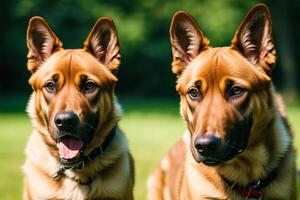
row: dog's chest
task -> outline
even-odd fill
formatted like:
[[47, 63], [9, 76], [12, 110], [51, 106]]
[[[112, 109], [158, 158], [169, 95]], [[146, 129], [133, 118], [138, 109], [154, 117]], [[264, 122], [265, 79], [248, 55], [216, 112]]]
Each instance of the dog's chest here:
[[[58, 185], [54, 186], [54, 182], [44, 179], [39, 179], [38, 184], [34, 184], [35, 180], [31, 180], [31, 184], [33, 184], [34, 191], [32, 191], [32, 199], [56, 199], [73, 200], [96, 199], [118, 199], [123, 197], [126, 191], [125, 189], [128, 185], [128, 181], [124, 180], [126, 176], [120, 177], [116, 177], [114, 178], [104, 179], [100, 177], [96, 178], [92, 183], [84, 185], [85, 184], [80, 184], [75, 181], [70, 179], [66, 179], [62, 180], [59, 186]], [[34, 179], [35, 177], [31, 177]]]
[[194, 186], [187, 187], [183, 187], [182, 190], [181, 194], [184, 196], [188, 197], [188, 199], [192, 200], [205, 199], [203, 198], [223, 199], [227, 199], [225, 194], [218, 188], [213, 184], [208, 181], [199, 171], [195, 170], [192, 165], [187, 165], [186, 168], [186, 176], [184, 181], [188, 183], [193, 183]]
[[126, 189], [131, 184], [129, 175], [130, 175], [129, 163], [127, 156], [125, 156], [119, 161], [121, 162], [117, 165], [118, 170], [114, 170], [114, 172], [109, 172], [105, 173], [97, 174], [89, 184], [80, 184], [72, 179], [66, 178], [61, 180], [62, 182], [61, 186], [57, 190], [55, 196], [64, 199], [80, 200], [85, 199], [121, 199], [125, 194], [127, 190]]
[[65, 179], [62, 185], [56, 192], [56, 196], [62, 199], [82, 200], [83, 199], [91, 199], [114, 198], [121, 198], [124, 192], [125, 185], [121, 185], [127, 181], [125, 180], [121, 180], [120, 181], [121, 177], [104, 179], [100, 177], [98, 177], [91, 183], [86, 185], [82, 184], [78, 184], [78, 183], [74, 181], [69, 179]]
[[[48, 151], [41, 151], [44, 147], [42, 143], [38, 148], [29, 148], [34, 145], [27, 145], [27, 153], [35, 156], [28, 157], [27, 161], [25, 162], [24, 169], [26, 176], [28, 189], [33, 199], [57, 199], [72, 200], [95, 199], [117, 199], [122, 198], [129, 188], [132, 188], [132, 185], [130, 176], [131, 172], [130, 167], [129, 155], [125, 152], [119, 159], [115, 161], [114, 165], [103, 171], [101, 171], [93, 176], [93, 180], [88, 184], [80, 184], [75, 180], [76, 176], [72, 171], [66, 171], [65, 173], [67, 178], [63, 177], [57, 181], [52, 176], [54, 172], [56, 172], [59, 167], [56, 159], [50, 155]], [[35, 138], [33, 136], [30, 141]], [[102, 156], [101, 160], [105, 160]], [[46, 165], [40, 163], [47, 163]]]

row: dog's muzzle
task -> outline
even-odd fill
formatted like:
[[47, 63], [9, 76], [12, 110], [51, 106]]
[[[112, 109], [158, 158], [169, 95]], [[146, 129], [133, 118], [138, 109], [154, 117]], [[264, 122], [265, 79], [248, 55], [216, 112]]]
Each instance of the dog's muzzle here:
[[92, 134], [85, 134], [89, 138], [82, 138], [79, 131], [79, 123], [80, 121], [78, 115], [71, 111], [61, 111], [63, 112], [58, 112], [55, 116], [54, 122], [58, 132], [56, 141], [59, 155], [59, 159], [62, 164], [65, 168], [71, 168], [74, 166], [79, 166], [82, 161], [83, 153], [86, 146], [89, 142], [91, 138]]
[[215, 153], [219, 147], [221, 143], [221, 142], [220, 138], [215, 135], [211, 134], [209, 135], [198, 135], [195, 139], [194, 144], [195, 148], [199, 155], [201, 161], [205, 164], [210, 165], [214, 165], [218, 164], [218, 160], [214, 159], [212, 159], [215, 155]]
[[243, 152], [247, 147], [252, 125], [252, 118], [246, 118], [238, 123], [233, 128], [228, 131], [224, 140], [222, 140], [217, 134], [213, 134], [199, 135], [195, 138], [194, 143], [194, 148], [197, 153], [193, 156], [197, 162], [201, 162], [206, 165], [211, 166], [217, 165], [223, 162], [229, 161], [239, 154]]
[[68, 134], [68, 133], [73, 135], [76, 136], [77, 131], [79, 124], [79, 118], [77, 114], [71, 111], [61, 111], [63, 112], [58, 112], [55, 116], [54, 121], [56, 126], [60, 133], [58, 137], [61, 138], [65, 135], [63, 134]]

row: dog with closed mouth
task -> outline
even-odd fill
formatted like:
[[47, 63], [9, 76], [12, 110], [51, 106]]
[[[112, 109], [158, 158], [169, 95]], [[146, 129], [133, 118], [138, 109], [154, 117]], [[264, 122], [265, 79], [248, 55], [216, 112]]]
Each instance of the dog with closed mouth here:
[[170, 199], [175, 200], [224, 199], [238, 200], [247, 199], [280, 199], [293, 200], [297, 199], [295, 151], [292, 145], [293, 138], [280, 97], [274, 91], [270, 77], [276, 58], [276, 53], [272, 38], [271, 20], [268, 8], [262, 4], [258, 4], [251, 9], [239, 27], [233, 39], [230, 47], [211, 48], [207, 39], [195, 21], [188, 13], [181, 11], [176, 13], [171, 21], [170, 34], [173, 55], [172, 70], [178, 77], [176, 87], [181, 99], [180, 104], [181, 114], [186, 123], [186, 131], [183, 137], [168, 153], [163, 159], [148, 180], [148, 200], [154, 200]]
[[74, 200], [89, 199], [101, 199], [128, 200], [133, 199], [134, 171], [134, 166], [126, 138], [118, 126], [121, 115], [121, 110], [114, 94], [114, 90], [117, 80], [116, 73], [120, 63], [120, 51], [117, 32], [113, 21], [107, 17], [100, 18], [96, 23], [87, 38], [82, 49], [63, 49], [61, 42], [42, 17], [32, 17], [29, 23], [27, 32], [28, 60], [27, 66], [31, 74], [29, 82], [33, 89], [28, 105], [27, 110], [32, 120], [34, 128], [26, 147], [26, 160], [23, 167], [25, 174], [24, 199], [70, 199]]

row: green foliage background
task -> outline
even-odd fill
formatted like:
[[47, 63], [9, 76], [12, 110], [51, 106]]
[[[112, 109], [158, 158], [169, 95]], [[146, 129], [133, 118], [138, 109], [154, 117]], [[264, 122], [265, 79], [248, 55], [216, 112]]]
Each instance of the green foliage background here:
[[[174, 83], [175, 79], [170, 70], [171, 54], [168, 31], [171, 18], [176, 11], [181, 10], [187, 11], [193, 15], [213, 46], [220, 46], [229, 45], [232, 38], [239, 24], [250, 8], [255, 4], [263, 1], [251, 0], [154, 0], [113, 0], [109, 1], [99, 0], [2, 0], [0, 8], [0, 23], [1, 27], [0, 38], [2, 48], [0, 56], [0, 94], [29, 94], [30, 88], [26, 82], [30, 74], [26, 69], [26, 30], [29, 18], [35, 15], [44, 17], [62, 41], [65, 48], [80, 48], [96, 20], [103, 16], [109, 16], [115, 21], [119, 34], [122, 57], [122, 64], [119, 72], [120, 82], [118, 86], [118, 93], [134, 95], [155, 96], [175, 96]], [[295, 38], [294, 33], [297, 29], [295, 25], [300, 16], [296, 9], [300, 7], [298, 0], [292, 0], [285, 6], [281, 6], [280, 0], [266, 1], [271, 9], [272, 16], [278, 20], [274, 20], [274, 28], [280, 30], [280, 20], [287, 24], [291, 34], [282, 38], [279, 31], [275, 31], [275, 40], [280, 41]], [[292, 73], [292, 77], [285, 77], [281, 72], [296, 68], [292, 66], [282, 67], [279, 53], [279, 65], [274, 73], [275, 83], [280, 88], [285, 86], [284, 79], [291, 80], [297, 74]], [[300, 46], [300, 41], [292, 40], [292, 45], [288, 46], [293, 55], [287, 55], [291, 62], [294, 55], [300, 54], [295, 49]], [[297, 81], [292, 85], [296, 87]], [[287, 14], [283, 15], [285, 9]]]

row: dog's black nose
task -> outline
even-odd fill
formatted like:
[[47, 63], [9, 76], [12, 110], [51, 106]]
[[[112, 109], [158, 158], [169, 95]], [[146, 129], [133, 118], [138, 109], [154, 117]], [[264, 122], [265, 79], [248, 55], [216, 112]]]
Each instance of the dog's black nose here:
[[221, 141], [220, 138], [214, 135], [198, 135], [195, 140], [194, 143], [196, 149], [200, 154], [209, 155], [215, 151], [218, 147]]
[[74, 112], [70, 111], [61, 111], [63, 112], [58, 112], [55, 116], [54, 122], [59, 131], [71, 132], [71, 133], [75, 130], [76, 130], [79, 124], [79, 117]]

